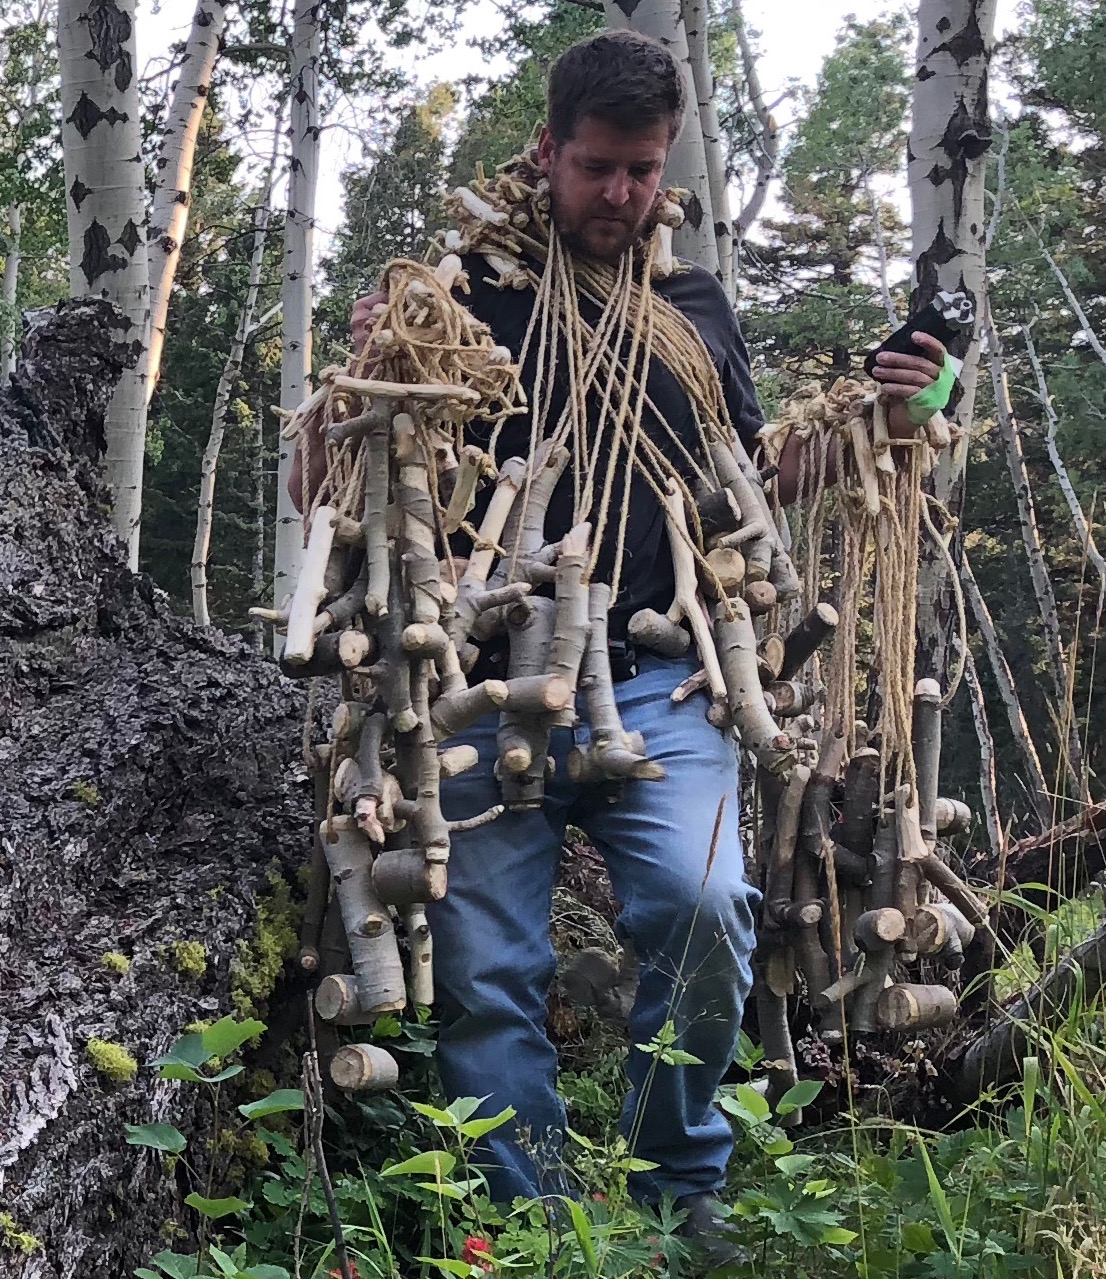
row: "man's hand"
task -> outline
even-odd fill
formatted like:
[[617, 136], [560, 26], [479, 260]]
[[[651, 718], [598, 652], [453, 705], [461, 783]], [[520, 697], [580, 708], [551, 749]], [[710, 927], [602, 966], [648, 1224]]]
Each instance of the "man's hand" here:
[[351, 312], [351, 330], [354, 354], [360, 356], [376, 318], [373, 313], [376, 307], [386, 304], [388, 295], [385, 291], [379, 290], [356, 301]]
[[929, 333], [917, 332], [912, 339], [914, 343], [932, 353], [930, 357], [884, 351], [878, 355], [874, 376], [881, 386], [881, 397], [891, 403], [888, 418], [888, 433], [893, 438], [910, 438], [915, 434], [916, 426], [909, 416], [905, 404], [912, 396], [936, 382], [942, 373], [946, 352], [944, 345]]

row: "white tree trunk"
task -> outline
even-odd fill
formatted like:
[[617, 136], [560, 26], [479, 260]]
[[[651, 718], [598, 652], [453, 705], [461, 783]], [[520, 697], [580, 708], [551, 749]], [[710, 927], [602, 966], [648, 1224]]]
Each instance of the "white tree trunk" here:
[[1047, 655], [1054, 685], [1061, 754], [1066, 749], [1066, 764], [1074, 785], [1074, 796], [1081, 800], [1087, 798], [1085, 777], [1077, 718], [1074, 711], [1072, 677], [1065, 655], [1055, 595], [1048, 566], [1044, 558], [1036, 519], [1035, 504], [1024, 459], [1019, 428], [1013, 413], [999, 337], [988, 314], [985, 318], [985, 333], [990, 353], [990, 366], [1000, 435], [1003, 442], [1018, 509], [1023, 542], [1043, 628]]
[[[251, 599], [258, 604], [262, 604], [264, 588], [265, 529], [264, 436], [264, 396], [258, 395], [255, 410], [255, 430], [253, 464], [252, 470], [254, 494], [255, 537], [251, 576]], [[253, 646], [259, 653], [263, 651], [266, 626], [264, 622], [258, 620], [253, 623]]]
[[732, 298], [734, 289], [733, 260], [733, 228], [728, 190], [726, 153], [715, 98], [715, 82], [709, 51], [709, 10], [707, 0], [683, 0], [683, 16], [703, 140], [720, 278], [728, 296]]
[[[216, 470], [226, 426], [227, 414], [235, 384], [239, 375], [259, 293], [270, 214], [270, 199], [279, 143], [275, 140], [273, 151], [253, 219], [253, 241], [247, 290], [231, 347], [218, 384], [209, 436], [202, 460], [196, 531], [191, 569], [194, 621], [201, 626], [210, 625], [207, 591], [207, 568], [213, 519]], [[278, 122], [275, 138], [280, 139]]]
[[996, 855], [1001, 856], [1005, 846], [1005, 837], [999, 816], [995, 764], [995, 745], [989, 726], [985, 703], [971, 652], [967, 651], [965, 655], [965, 677], [970, 693], [973, 718], [980, 750], [979, 775], [982, 800], [990, 845]]
[[1043, 830], [1048, 829], [1053, 823], [1052, 806], [1042, 767], [1018, 696], [1012, 672], [1003, 652], [989, 609], [979, 588], [965, 550], [961, 558], [960, 575], [965, 595], [984, 645], [1007, 717], [1010, 730], [1024, 764], [1029, 798]]
[[[317, 16], [317, 0], [295, 0], [290, 79], [291, 165], [285, 233], [285, 257], [282, 298], [281, 408], [293, 411], [309, 393], [312, 343], [312, 286], [314, 215], [319, 159], [318, 65], [321, 37]], [[294, 588], [303, 556], [303, 518], [296, 510], [287, 489], [293, 461], [294, 444], [281, 440], [279, 446], [274, 571], [274, 606]]]
[[676, 253], [719, 275], [720, 268], [706, 153], [687, 36], [678, 0], [604, 0], [604, 10], [608, 24], [616, 29], [629, 27], [660, 40], [674, 57], [683, 75], [687, 91], [688, 107], [683, 128], [671, 149], [665, 174], [665, 184], [684, 189], [688, 194], [682, 198], [686, 220], [672, 237]]
[[[939, 289], [963, 289], [974, 299], [976, 323], [967, 347], [953, 352], [965, 360], [955, 418], [963, 433], [954, 449], [942, 452], [933, 477], [933, 493], [958, 518], [962, 502], [964, 465], [975, 400], [984, 291], [984, 177], [990, 135], [987, 82], [997, 0], [919, 0], [919, 28], [908, 171], [912, 208], [914, 282], [911, 313], [930, 303]], [[948, 636], [954, 611], [945, 559], [931, 550], [924, 553], [919, 573], [918, 636], [918, 674], [944, 680], [948, 663]]]
[[226, 17], [226, 0], [200, 0], [197, 5], [156, 158], [150, 232], [151, 329], [147, 397], [151, 398], [159, 377], [169, 301], [188, 219], [194, 152]]
[[1029, 327], [1022, 325], [1022, 334], [1038, 386], [1038, 397], [1047, 420], [1046, 448], [1069, 510], [1081, 550], [1094, 567], [1099, 577], [1099, 589], [1095, 621], [1096, 627], [1100, 623], [1106, 598], [1106, 562], [1096, 546], [1091, 529], [1057, 445], [1058, 418], [1049, 395], [1044, 370], [1035, 348]]
[[741, 245], [759, 216], [765, 203], [776, 167], [779, 143], [777, 124], [765, 101], [754, 54], [745, 24], [741, 0], [730, 0], [730, 22], [738, 43], [745, 82], [745, 92], [759, 123], [757, 177], [753, 193], [734, 221], [734, 244], [733, 248], [735, 279]]
[[140, 104], [135, 59], [135, 0], [60, 0], [58, 20], [62, 113], [62, 140], [67, 198], [71, 296], [106, 296], [130, 320], [137, 365], [122, 375], [107, 414], [105, 476], [114, 489], [114, 527], [127, 546], [130, 568], [137, 569], [140, 527], [145, 434], [150, 305]]
[[22, 230], [22, 212], [19, 203], [12, 202], [7, 211], [8, 232], [3, 275], [0, 284], [0, 301], [6, 314], [13, 326], [11, 332], [0, 338], [0, 389], [8, 384], [15, 365], [15, 355], [19, 343], [18, 326], [15, 318], [20, 260], [20, 246]]

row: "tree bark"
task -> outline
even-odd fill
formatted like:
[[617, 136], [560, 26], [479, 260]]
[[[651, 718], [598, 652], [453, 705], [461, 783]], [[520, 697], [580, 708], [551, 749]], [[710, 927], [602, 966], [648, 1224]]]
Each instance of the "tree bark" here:
[[[952, 354], [965, 360], [960, 380], [961, 394], [953, 415], [962, 433], [954, 448], [941, 453], [932, 478], [933, 494], [957, 520], [962, 510], [964, 469], [975, 400], [984, 287], [984, 179], [990, 132], [988, 113], [988, 68], [992, 49], [996, 0], [919, 0], [919, 28], [908, 171], [912, 208], [914, 280], [910, 309], [912, 314], [931, 303], [939, 290], [965, 290], [975, 303], [975, 322], [971, 334], [958, 341]], [[917, 674], [938, 679], [945, 686], [955, 608], [944, 557], [927, 541], [919, 568]]]
[[971, 699], [972, 714], [980, 749], [979, 770], [980, 788], [990, 847], [1000, 855], [1005, 845], [1005, 836], [999, 816], [995, 764], [995, 745], [989, 726], [985, 702], [979, 682], [973, 657], [970, 651], [965, 654], [965, 675]]
[[[264, 475], [264, 404], [262, 395], [258, 395], [255, 410], [254, 452], [252, 462], [254, 501], [255, 535], [251, 569], [251, 599], [260, 604], [264, 597], [265, 525], [265, 514], [266, 508]], [[264, 648], [265, 623], [257, 619], [252, 628], [254, 647], [260, 653]]]
[[127, 546], [129, 567], [138, 568], [145, 433], [150, 306], [140, 104], [135, 58], [135, 0], [59, 0], [58, 23], [62, 110], [62, 134], [70, 255], [70, 291], [72, 297], [102, 296], [114, 303], [129, 321], [135, 364], [121, 374], [107, 418], [105, 476], [114, 493], [113, 527]]
[[718, 277], [720, 268], [706, 152], [701, 118], [696, 106], [698, 98], [686, 32], [679, 0], [604, 0], [604, 10], [609, 26], [616, 28], [631, 28], [660, 40], [674, 57], [684, 77], [688, 100], [688, 107], [682, 131], [670, 150], [664, 181], [667, 185], [683, 189], [688, 193], [681, 199], [686, 219], [673, 236], [674, 250], [681, 256], [699, 264]]
[[756, 182], [752, 194], [734, 221], [734, 240], [733, 253], [736, 272], [741, 245], [762, 211], [776, 167], [779, 143], [777, 124], [765, 101], [754, 54], [745, 24], [741, 0], [730, 0], [730, 19], [738, 43], [745, 80], [746, 93], [760, 126]]
[[728, 190], [726, 155], [715, 98], [715, 83], [709, 51], [709, 8], [706, 0], [683, 0], [683, 14], [695, 91], [695, 105], [698, 109], [703, 139], [715, 239], [719, 265], [719, 277], [728, 297], [734, 297], [734, 236]]
[[22, 230], [22, 213], [20, 204], [14, 201], [7, 209], [8, 232], [3, 275], [0, 284], [0, 303], [13, 325], [13, 331], [0, 338], [0, 388], [8, 385], [15, 362], [15, 354], [18, 342], [17, 325], [15, 319], [20, 261], [20, 246]]
[[[82, 299], [34, 316], [10, 392], [0, 390], [0, 552], [5, 588], [0, 594], [0, 832], [0, 988], [12, 995], [0, 1002], [0, 1163], [5, 1211], [43, 1243], [19, 1268], [5, 1250], [0, 1271], [30, 1279], [118, 1279], [164, 1248], [164, 1221], [194, 1222], [182, 1200], [195, 1187], [125, 1140], [124, 1122], [173, 1121], [190, 1140], [190, 1157], [206, 1165], [211, 1114], [192, 1088], [152, 1084], [148, 1070], [118, 1083], [95, 1069], [87, 1053], [90, 1039], [109, 1040], [144, 1065], [163, 1051], [188, 1022], [229, 1012], [232, 976], [249, 954], [273, 872], [292, 871], [311, 841], [310, 797], [298, 757], [304, 697], [237, 639], [197, 630], [175, 615], [147, 577], [129, 573], [108, 521], [98, 461], [114, 382], [134, 354], [125, 318], [103, 299]], [[207, 968], [197, 976], [177, 972], [165, 952], [173, 940], [203, 942]], [[122, 974], [100, 960], [106, 951], [130, 961]], [[264, 1018], [267, 986], [250, 996]], [[281, 945], [272, 918], [264, 946]]]
[[275, 132], [273, 149], [253, 217], [253, 241], [247, 290], [239, 316], [234, 338], [217, 387], [209, 438], [202, 458], [196, 529], [191, 569], [194, 621], [201, 626], [211, 625], [207, 596], [207, 567], [213, 518], [216, 469], [225, 432], [227, 415], [232, 393], [240, 372], [247, 341], [251, 333], [254, 312], [259, 291], [270, 216], [270, 200], [279, 143], [279, 122]]
[[149, 242], [151, 315], [149, 368], [147, 399], [151, 398], [159, 378], [169, 300], [188, 220], [193, 160], [195, 147], [226, 20], [226, 0], [198, 0], [155, 162]]
[[[321, 45], [317, 0], [295, 0], [290, 74], [291, 164], [285, 234], [285, 259], [282, 298], [281, 408], [294, 411], [310, 391], [312, 341], [312, 287], [314, 216], [319, 158], [318, 67]], [[303, 554], [303, 518], [292, 503], [287, 487], [293, 461], [294, 444], [281, 439], [279, 446], [273, 604], [275, 608], [296, 583]]]
[[1027, 792], [1043, 831], [1052, 824], [1052, 803], [1041, 764], [1024, 715], [1011, 671], [1001, 647], [989, 609], [980, 591], [965, 550], [962, 555], [960, 569], [961, 583], [987, 652], [988, 658], [1006, 713], [1011, 733], [1022, 758], [1026, 773]]
[[990, 354], [990, 368], [1000, 435], [1003, 442], [1019, 514], [1019, 520], [1032, 583], [1044, 632], [1046, 651], [1054, 685], [1057, 721], [1065, 729], [1060, 734], [1061, 754], [1066, 750], [1065, 764], [1073, 782], [1075, 799], [1089, 801], [1077, 720], [1074, 710], [1072, 681], [1064, 651], [1054, 590], [1040, 540], [1034, 500], [1024, 460], [1019, 427], [1014, 417], [1003, 359], [1001, 342], [988, 311], [985, 320], [985, 332]]

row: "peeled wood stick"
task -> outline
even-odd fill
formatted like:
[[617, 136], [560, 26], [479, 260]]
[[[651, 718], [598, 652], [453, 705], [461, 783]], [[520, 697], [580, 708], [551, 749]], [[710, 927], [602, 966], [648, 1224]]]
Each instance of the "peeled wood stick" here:
[[754, 753], [759, 763], [773, 773], [782, 773], [794, 762], [794, 752], [792, 738], [780, 729], [767, 709], [756, 663], [756, 636], [747, 606], [740, 599], [729, 603], [733, 616], [727, 617], [727, 605], [719, 604], [715, 616], [718, 661], [723, 675], [728, 706], [743, 745]]
[[457, 532], [473, 507], [478, 483], [490, 464], [486, 454], [479, 447], [469, 445], [462, 447], [456, 478], [450, 498], [442, 519], [442, 532], [448, 536]]
[[778, 681], [764, 687], [765, 702], [774, 716], [782, 718], [799, 716], [814, 706], [817, 699], [817, 691], [812, 685], [800, 683], [796, 681]]
[[766, 920], [778, 927], [787, 906], [792, 902], [794, 891], [794, 860], [804, 793], [810, 778], [810, 770], [806, 766], [797, 764], [790, 769], [777, 811], [775, 836], [768, 863], [765, 885]]
[[846, 768], [841, 819], [841, 842], [858, 856], [868, 856], [872, 850], [874, 835], [875, 807], [879, 797], [879, 751], [869, 747], [860, 747], [855, 751]]
[[973, 926], [980, 927], [986, 924], [988, 919], [988, 908], [972, 890], [934, 853], [928, 853], [922, 865], [922, 871], [928, 881], [949, 899]]
[[526, 464], [523, 459], [515, 457], [506, 460], [500, 469], [496, 485], [480, 527], [479, 538], [470, 555], [464, 573], [458, 585], [451, 636], [458, 651], [466, 640], [477, 612], [476, 598], [484, 591], [489, 571], [509, 513], [525, 476]]
[[[498, 559], [493, 571], [487, 579], [488, 589], [494, 591], [506, 586], [517, 578], [521, 566], [517, 552], [523, 512], [529, 505], [525, 498], [514, 502], [508, 514], [499, 539], [500, 544], [508, 553]], [[527, 465], [529, 472], [535, 476], [540, 475], [555, 445], [551, 439], [543, 439]], [[521, 483], [525, 490], [525, 477]], [[531, 482], [531, 496], [533, 487]]]
[[706, 557], [706, 563], [714, 576], [703, 583], [704, 592], [713, 598], [717, 597], [719, 584], [725, 596], [732, 596], [738, 593], [744, 581], [746, 568], [744, 558], [738, 550], [730, 548], [718, 547], [709, 551]]
[[747, 542], [739, 542], [740, 532], [720, 538], [720, 544], [730, 546], [747, 544], [746, 559], [747, 578], [754, 579], [761, 576], [765, 557], [769, 566], [767, 576], [784, 600], [794, 598], [802, 590], [799, 578], [785, 547], [764, 493], [760, 478], [739, 437], [735, 436], [730, 447], [718, 440], [710, 445], [711, 457], [720, 480], [734, 495], [747, 529], [756, 526], [756, 535]]
[[878, 516], [880, 511], [879, 483], [871, 441], [869, 440], [865, 421], [862, 416], [852, 416], [847, 423], [847, 429], [862, 488], [866, 509], [873, 518]]
[[412, 682], [412, 704], [418, 717], [418, 723], [415, 733], [417, 744], [418, 805], [414, 820], [414, 827], [426, 861], [434, 863], [445, 863], [449, 856], [449, 830], [441, 811], [439, 790], [440, 774], [436, 740], [430, 718], [429, 691], [430, 661], [418, 658]]
[[335, 1086], [344, 1091], [384, 1091], [396, 1086], [399, 1078], [398, 1064], [388, 1051], [376, 1044], [356, 1043], [345, 1045], [338, 1050], [330, 1064], [330, 1076]]
[[923, 880], [921, 867], [929, 852], [920, 826], [917, 800], [910, 785], [902, 785], [895, 790], [895, 814], [898, 854], [897, 876], [894, 891], [894, 903], [908, 920], [912, 919], [920, 902], [919, 895]]
[[393, 729], [398, 733], [409, 733], [417, 727], [418, 719], [411, 703], [411, 663], [403, 648], [404, 613], [402, 593], [402, 580], [397, 551], [394, 547], [389, 550], [390, 568], [389, 594], [386, 614], [379, 625], [379, 638], [381, 646], [381, 659], [378, 664], [379, 684]]
[[[760, 1037], [764, 1051], [768, 1082], [767, 1099], [774, 1108], [784, 1094], [798, 1082], [798, 1073], [788, 1018], [786, 996], [774, 994], [762, 979], [758, 979], [754, 986]], [[791, 1126], [801, 1121], [801, 1111], [796, 1111], [782, 1119], [781, 1126]]]
[[[554, 631], [548, 666], [549, 673], [562, 679], [574, 696], [581, 661], [588, 636], [589, 610], [588, 586], [584, 579], [589, 559], [590, 523], [582, 523], [571, 530], [562, 541], [556, 570]], [[574, 708], [571, 704], [556, 721], [570, 727], [575, 718]]]
[[898, 870], [898, 845], [896, 824], [892, 816], [882, 816], [877, 820], [872, 850], [869, 860], [871, 867], [871, 881], [866, 897], [866, 904], [873, 909], [895, 906], [895, 888]]
[[950, 1024], [956, 1017], [958, 1010], [958, 999], [951, 989], [938, 985], [896, 984], [881, 991], [876, 1001], [876, 1019], [880, 1028], [889, 1031], [918, 1030], [936, 1028]]
[[283, 652], [284, 660], [293, 665], [303, 664], [310, 660], [314, 649], [316, 633], [315, 628], [316, 614], [326, 595], [324, 583], [326, 569], [333, 543], [334, 509], [323, 505], [316, 512], [312, 522], [308, 543], [290, 607], [287, 628], [287, 636]]
[[407, 848], [403, 849], [385, 849], [375, 857], [372, 870], [373, 886], [381, 900], [389, 906], [410, 907], [418, 903], [441, 900], [445, 895], [447, 887], [447, 866], [441, 862], [428, 862], [421, 849]]
[[318, 824], [325, 818], [328, 806], [330, 782], [328, 761], [319, 759], [311, 769], [313, 788], [313, 808], [316, 828], [312, 847], [307, 896], [300, 931], [299, 961], [301, 968], [308, 972], [316, 971], [319, 964], [322, 926], [328, 903], [330, 884], [329, 868], [319, 835]]
[[367, 575], [364, 606], [370, 618], [380, 617], [387, 612], [389, 596], [390, 570], [387, 530], [387, 511], [389, 496], [391, 420], [386, 412], [374, 409], [366, 440], [362, 446], [366, 453], [364, 504], [361, 525], [364, 539]]
[[478, 684], [450, 694], [442, 694], [432, 703], [430, 715], [436, 738], [440, 741], [453, 737], [481, 718], [506, 704], [508, 697], [508, 685], [502, 680], [486, 680]]
[[948, 968], [960, 968], [964, 961], [964, 952], [974, 939], [976, 928], [955, 906], [948, 902], [935, 902], [918, 908], [911, 929], [915, 947], [918, 953], [936, 957]]
[[[339, 903], [357, 983], [357, 1000], [362, 1013], [402, 1009], [406, 1000], [402, 965], [388, 909], [374, 893], [371, 876], [372, 852], [368, 839], [358, 828], [352, 816], [338, 815], [319, 829]], [[332, 826], [336, 838], [328, 843], [327, 831]]]
[[882, 398], [878, 395], [872, 404], [873, 424], [872, 444], [876, 469], [894, 476], [896, 469], [895, 464], [890, 452], [891, 444], [888, 428], [887, 414]]
[[[502, 712], [497, 736], [499, 752], [499, 771], [504, 801], [511, 809], [537, 807], [543, 801], [550, 728], [548, 713], [542, 715], [508, 708]], [[553, 600], [538, 598], [526, 601], [530, 607], [529, 615], [517, 624], [514, 610], [509, 616], [510, 649], [508, 667], [508, 683], [527, 676], [544, 675], [546, 659], [552, 640], [556, 605]]]
[[315, 1011], [323, 1021], [340, 1026], [353, 1026], [369, 1024], [377, 1018], [379, 1012], [362, 1010], [359, 1002], [357, 978], [351, 974], [334, 973], [325, 975], [316, 990], [314, 999]]
[[510, 548], [513, 558], [520, 563], [528, 559], [545, 545], [545, 524], [549, 502], [569, 460], [569, 450], [561, 446], [539, 450], [528, 486], [524, 486], [518, 530], [518, 547]]
[[793, 678], [837, 627], [839, 620], [837, 610], [827, 602], [819, 602], [788, 635], [784, 643], [784, 655], [778, 678], [786, 680]]
[[757, 648], [758, 666], [762, 684], [769, 684], [780, 679], [785, 660], [785, 651], [784, 640], [779, 635], [771, 634], [760, 641]]
[[607, 778], [619, 779], [660, 780], [666, 775], [663, 766], [645, 757], [644, 744], [637, 735], [626, 733], [617, 707], [610, 667], [608, 640], [608, 620], [611, 590], [608, 585], [593, 582], [588, 591], [589, 631], [581, 668], [580, 685], [584, 693], [589, 729], [589, 742], [586, 749], [574, 748], [569, 757], [568, 772], [574, 782], [581, 783]]
[[949, 447], [952, 441], [950, 426], [942, 411], [937, 411], [924, 425], [924, 431], [928, 442], [932, 449], [938, 452]]
[[732, 492], [725, 488], [697, 494], [696, 505], [703, 536], [706, 541], [737, 531], [741, 524], [742, 513]]
[[720, 701], [726, 698], [726, 686], [703, 603], [699, 595], [695, 563], [682, 492], [675, 481], [669, 481], [665, 504], [667, 530], [675, 577], [675, 600], [666, 617], [674, 623], [681, 618], [687, 621], [692, 633], [700, 659], [708, 676], [712, 698]]
[[707, 690], [709, 686], [709, 679], [705, 669], [701, 669], [683, 681], [675, 688], [670, 696], [670, 700], [676, 704], [680, 704], [697, 691]]
[[[349, 626], [364, 607], [364, 601], [368, 574], [366, 565], [362, 562], [358, 575], [351, 586], [326, 606], [324, 610], [315, 617], [315, 628], [317, 633], [329, 630], [340, 631]], [[361, 526], [356, 526], [359, 534]]]
[[441, 777], [448, 779], [462, 774], [472, 769], [478, 763], [479, 757], [476, 747], [466, 744], [461, 744], [438, 751], [438, 760]]
[[411, 621], [428, 625], [438, 623], [440, 615], [440, 578], [435, 542], [435, 512], [429, 489], [427, 456], [416, 434], [415, 424], [407, 414], [397, 414], [393, 422], [393, 442], [398, 471], [395, 499], [402, 513], [402, 557], [407, 570], [406, 575], [411, 605]]
[[329, 383], [336, 391], [345, 391], [374, 400], [459, 401], [472, 404], [480, 404], [481, 394], [471, 387], [432, 383], [398, 383], [377, 379], [356, 378], [345, 374], [336, 374]]
[[968, 805], [961, 801], [942, 797], [938, 797], [935, 804], [935, 815], [936, 829], [939, 834], [952, 833], [964, 833], [970, 828], [972, 821], [972, 812]]
[[370, 659], [374, 646], [373, 638], [352, 630], [338, 633], [325, 633], [317, 636], [311, 658], [306, 662], [295, 664], [288, 662], [282, 652], [279, 661], [281, 672], [289, 678], [304, 679], [337, 674], [354, 669]]
[[445, 628], [439, 624], [427, 624], [415, 622], [405, 628], [402, 637], [402, 645], [405, 651], [416, 656], [429, 657], [434, 660], [438, 676], [441, 695], [459, 694], [468, 688], [456, 649]]
[[409, 1000], [414, 1007], [430, 1007], [434, 1001], [433, 942], [424, 906], [418, 903], [404, 913], [404, 922], [408, 940], [410, 953], [408, 987]]
[[929, 851], [934, 850], [937, 834], [936, 808], [938, 797], [939, 773], [942, 729], [941, 691], [939, 683], [932, 679], [921, 679], [915, 685], [912, 738], [918, 788], [917, 805], [921, 834]]

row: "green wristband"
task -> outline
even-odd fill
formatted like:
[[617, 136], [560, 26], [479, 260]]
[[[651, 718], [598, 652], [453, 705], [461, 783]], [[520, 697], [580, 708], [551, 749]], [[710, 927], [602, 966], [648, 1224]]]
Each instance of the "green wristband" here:
[[907, 413], [911, 421], [918, 425], [923, 424], [948, 405], [957, 376], [957, 367], [952, 358], [946, 353], [942, 370], [937, 380], [905, 401]]

